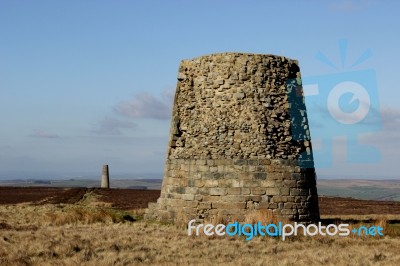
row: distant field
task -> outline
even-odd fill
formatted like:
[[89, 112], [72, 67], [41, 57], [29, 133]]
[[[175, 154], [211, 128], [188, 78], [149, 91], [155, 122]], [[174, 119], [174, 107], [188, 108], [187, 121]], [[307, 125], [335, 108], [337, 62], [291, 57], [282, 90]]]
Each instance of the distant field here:
[[400, 180], [371, 180], [339, 179], [336, 180], [332, 179], [318, 179], [317, 182], [318, 194], [322, 195], [344, 197], [349, 197], [361, 199], [372, 200], [385, 200], [400, 201]]
[[[55, 180], [47, 180], [33, 179], [31, 180], [6, 180], [0, 181], [0, 186], [19, 186], [54, 187], [84, 187], [88, 188], [95, 187], [100, 187], [100, 180], [90, 179], [77, 179]], [[148, 189], [152, 190], [161, 188], [162, 179], [111, 179], [110, 184], [112, 188], [123, 188], [144, 189]]]
[[[379, 200], [400, 201], [400, 180], [383, 180], [339, 179], [318, 179], [317, 182], [318, 194], [326, 196], [346, 197], [350, 197], [358, 199], [373, 200]], [[0, 181], [0, 186], [29, 186], [52, 187], [85, 187], [87, 188], [100, 187], [100, 180], [90, 179], [47, 180], [38, 180], [18, 180]], [[157, 190], [161, 189], [162, 179], [111, 179], [110, 183], [112, 188], [125, 188], [142, 189]]]
[[[149, 202], [154, 202], [160, 197], [160, 190], [112, 189], [88, 188], [73, 188], [39, 187], [0, 187], [0, 205], [7, 204], [11, 204], [30, 203], [35, 205], [52, 204], [71, 204], [86, 205], [91, 201], [105, 203], [109, 207], [125, 210], [146, 208]], [[396, 201], [386, 201], [362, 200], [347, 198], [319, 196], [319, 205], [321, 217], [327, 217], [329, 218], [346, 215], [346, 216], [353, 215], [359, 216], [372, 215], [395, 215], [394, 220], [400, 220], [400, 202]]]

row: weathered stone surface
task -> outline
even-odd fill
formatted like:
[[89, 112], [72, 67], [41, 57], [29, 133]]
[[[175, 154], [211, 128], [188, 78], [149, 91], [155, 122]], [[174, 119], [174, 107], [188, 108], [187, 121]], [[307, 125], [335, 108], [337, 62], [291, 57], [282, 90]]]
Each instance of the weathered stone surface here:
[[241, 193], [241, 188], [239, 187], [231, 187], [233, 188], [228, 188], [227, 190], [227, 194], [230, 195], [240, 195]]
[[150, 204], [145, 216], [148, 219], [175, 221], [180, 213], [188, 219], [207, 219], [212, 221], [219, 215], [225, 215], [225, 219], [244, 218], [247, 211], [255, 209], [271, 209], [277, 214], [302, 221], [313, 221], [319, 218], [318, 204], [312, 153], [306, 110], [302, 91], [300, 73], [297, 61], [280, 56], [256, 54], [230, 53], [220, 53], [182, 61], [179, 70], [170, 133], [161, 197], [156, 204]]
[[209, 193], [209, 194], [213, 196], [214, 194], [214, 196], [217, 195], [221, 196], [222, 194], [222, 196], [227, 194], [227, 190], [224, 188], [210, 188]]
[[252, 194], [255, 195], [262, 195], [266, 194], [266, 189], [261, 187], [255, 187], [257, 188], [252, 188], [251, 191]]

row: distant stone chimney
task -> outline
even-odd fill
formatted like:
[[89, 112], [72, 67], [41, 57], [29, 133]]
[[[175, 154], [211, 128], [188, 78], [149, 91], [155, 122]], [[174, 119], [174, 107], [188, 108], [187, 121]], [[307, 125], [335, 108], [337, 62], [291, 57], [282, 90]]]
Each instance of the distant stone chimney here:
[[110, 188], [109, 181], [109, 170], [108, 165], [104, 164], [102, 167], [102, 173], [101, 184], [101, 188], [108, 188], [106, 189]]

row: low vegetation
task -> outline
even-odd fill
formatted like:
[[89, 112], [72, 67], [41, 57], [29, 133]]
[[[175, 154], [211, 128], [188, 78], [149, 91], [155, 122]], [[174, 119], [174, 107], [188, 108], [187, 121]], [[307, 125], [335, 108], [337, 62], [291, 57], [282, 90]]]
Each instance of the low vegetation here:
[[[140, 220], [143, 210], [125, 211], [115, 210], [107, 207], [58, 204], [37, 206], [26, 204], [0, 206], [0, 265], [135, 265], [139, 264], [184, 265], [194, 264], [201, 265], [213, 265], [217, 264], [236, 265], [394, 265], [400, 260], [400, 240], [396, 226], [389, 226], [383, 218], [378, 223], [385, 228], [385, 236], [380, 238], [368, 237], [361, 238], [353, 237], [292, 237], [285, 241], [269, 237], [257, 237], [247, 242], [244, 237], [226, 237], [188, 236], [184, 228], [172, 225]], [[247, 217], [247, 222], [262, 221], [267, 222], [277, 218], [266, 212], [254, 212]]]

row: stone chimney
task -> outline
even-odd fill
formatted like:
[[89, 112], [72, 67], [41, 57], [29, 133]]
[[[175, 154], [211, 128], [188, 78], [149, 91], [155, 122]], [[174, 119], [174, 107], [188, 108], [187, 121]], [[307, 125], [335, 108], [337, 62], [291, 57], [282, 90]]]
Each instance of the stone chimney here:
[[297, 221], [311, 222], [319, 219], [319, 213], [315, 171], [308, 123], [298, 62], [282, 56], [259, 54], [231, 53], [219, 53], [182, 61], [180, 65], [173, 109], [168, 150], [164, 173], [161, 195], [157, 202], [150, 204], [145, 218], [172, 222], [183, 218], [188, 221], [192, 219], [202, 220], [220, 216], [241, 221], [249, 210], [268, 209], [279, 215]]

